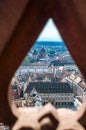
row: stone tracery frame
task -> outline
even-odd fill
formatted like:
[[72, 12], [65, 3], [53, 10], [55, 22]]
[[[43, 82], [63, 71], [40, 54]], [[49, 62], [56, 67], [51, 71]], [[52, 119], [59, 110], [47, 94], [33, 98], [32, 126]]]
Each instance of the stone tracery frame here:
[[[65, 41], [66, 45], [68, 48], [72, 56], [82, 73], [85, 79], [86, 79], [86, 63], [85, 59], [86, 55], [86, 22], [85, 24], [86, 20], [85, 14], [86, 10], [86, 2], [85, 0], [79, 1], [81, 0], [70, 0], [72, 1], [67, 0], [61, 1], [63, 0], [32, 0], [16, 0], [14, 1], [18, 4], [16, 7], [13, 0], [9, 0], [8, 5], [6, 0], [5, 0], [0, 4], [2, 11], [0, 14], [2, 16], [8, 16], [8, 18], [6, 17], [1, 19], [4, 24], [0, 24], [0, 29], [2, 26], [3, 32], [1, 29], [0, 33], [2, 33], [1, 38], [0, 36], [1, 41], [0, 50], [0, 97], [0, 122], [4, 122], [4, 123], [9, 125], [12, 126], [16, 119], [16, 118], [12, 113], [9, 106], [8, 99], [8, 93], [7, 93], [10, 82], [16, 70], [31, 47], [39, 34], [41, 31], [48, 18], [52, 17], [60, 32], [64, 41]], [[86, 114], [84, 114], [83, 118], [80, 118], [80, 121], [83, 126], [86, 127]], [[8, 19], [10, 19], [13, 25], [9, 24]], [[86, 106], [85, 108], [83, 107], [82, 111], [86, 110]], [[15, 17], [11, 16], [13, 15], [17, 16]], [[4, 27], [9, 27], [8, 29]], [[6, 21], [7, 23], [3, 22]], [[12, 6], [11, 8], [9, 7]]]

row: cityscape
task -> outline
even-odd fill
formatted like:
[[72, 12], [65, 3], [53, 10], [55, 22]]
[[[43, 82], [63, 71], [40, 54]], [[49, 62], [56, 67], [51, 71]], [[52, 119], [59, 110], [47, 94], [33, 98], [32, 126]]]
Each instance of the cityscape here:
[[84, 79], [71, 57], [63, 41], [58, 42], [54, 41], [36, 41], [34, 45], [29, 52], [21, 65], [18, 69], [13, 78], [11, 84], [11, 89], [13, 97], [13, 101], [16, 105], [18, 107], [37, 107], [37, 109], [42, 109], [45, 104], [49, 103], [49, 102], [55, 106], [55, 108], [69, 108], [73, 110], [76, 110], [81, 106], [83, 98], [86, 94], [86, 87]]
[[[79, 109], [82, 104], [83, 100], [83, 97], [86, 96], [86, 84], [83, 77], [75, 63], [72, 58], [67, 48], [66, 47], [64, 42], [61, 37], [59, 32], [54, 23], [52, 19], [50, 18], [42, 31], [32, 47], [24, 59], [22, 63], [18, 69], [17, 70], [12, 79], [10, 86], [10, 90], [9, 90], [12, 95], [12, 100], [16, 106], [17, 108], [28, 107], [34, 107], [39, 110], [43, 108], [43, 106], [47, 104], [47, 103], [51, 103], [56, 109], [61, 108], [65, 108], [75, 110]], [[9, 126], [6, 126], [2, 123], [0, 123], [0, 129], [3, 130], [9, 130]]]

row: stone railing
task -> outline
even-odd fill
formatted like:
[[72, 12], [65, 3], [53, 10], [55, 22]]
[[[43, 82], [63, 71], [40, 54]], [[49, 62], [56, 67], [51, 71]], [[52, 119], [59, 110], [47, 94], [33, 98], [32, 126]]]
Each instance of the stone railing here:
[[17, 119], [16, 119], [14, 124], [12, 125], [14, 126], [10, 128], [13, 130], [85, 130], [86, 128], [86, 104], [84, 100], [83, 104], [79, 110], [75, 111], [73, 111], [69, 109], [62, 108], [56, 109], [49, 103], [46, 105], [45, 105], [43, 109], [39, 110], [38, 110], [35, 108], [23, 108], [25, 107], [19, 108], [17, 109], [14, 105], [13, 103], [12, 107], [13, 105], [12, 110], [13, 114], [15, 115]]

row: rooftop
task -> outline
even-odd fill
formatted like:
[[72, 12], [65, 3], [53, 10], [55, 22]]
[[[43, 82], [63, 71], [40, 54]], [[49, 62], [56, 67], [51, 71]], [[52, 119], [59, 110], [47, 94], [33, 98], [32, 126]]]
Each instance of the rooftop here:
[[73, 93], [73, 92], [69, 84], [68, 83], [58, 82], [60, 83], [54, 82], [30, 82], [26, 90], [26, 92], [30, 93], [33, 89], [34, 87], [36, 89], [38, 93]]

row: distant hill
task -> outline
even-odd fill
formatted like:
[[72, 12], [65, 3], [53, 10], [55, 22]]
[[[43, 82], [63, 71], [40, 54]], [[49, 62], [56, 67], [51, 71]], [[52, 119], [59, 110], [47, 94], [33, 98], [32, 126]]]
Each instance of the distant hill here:
[[52, 46], [65, 46], [64, 42], [62, 40], [61, 42], [57, 41], [37, 41], [33, 44], [35, 45], [39, 45], [50, 46], [54, 45]]

